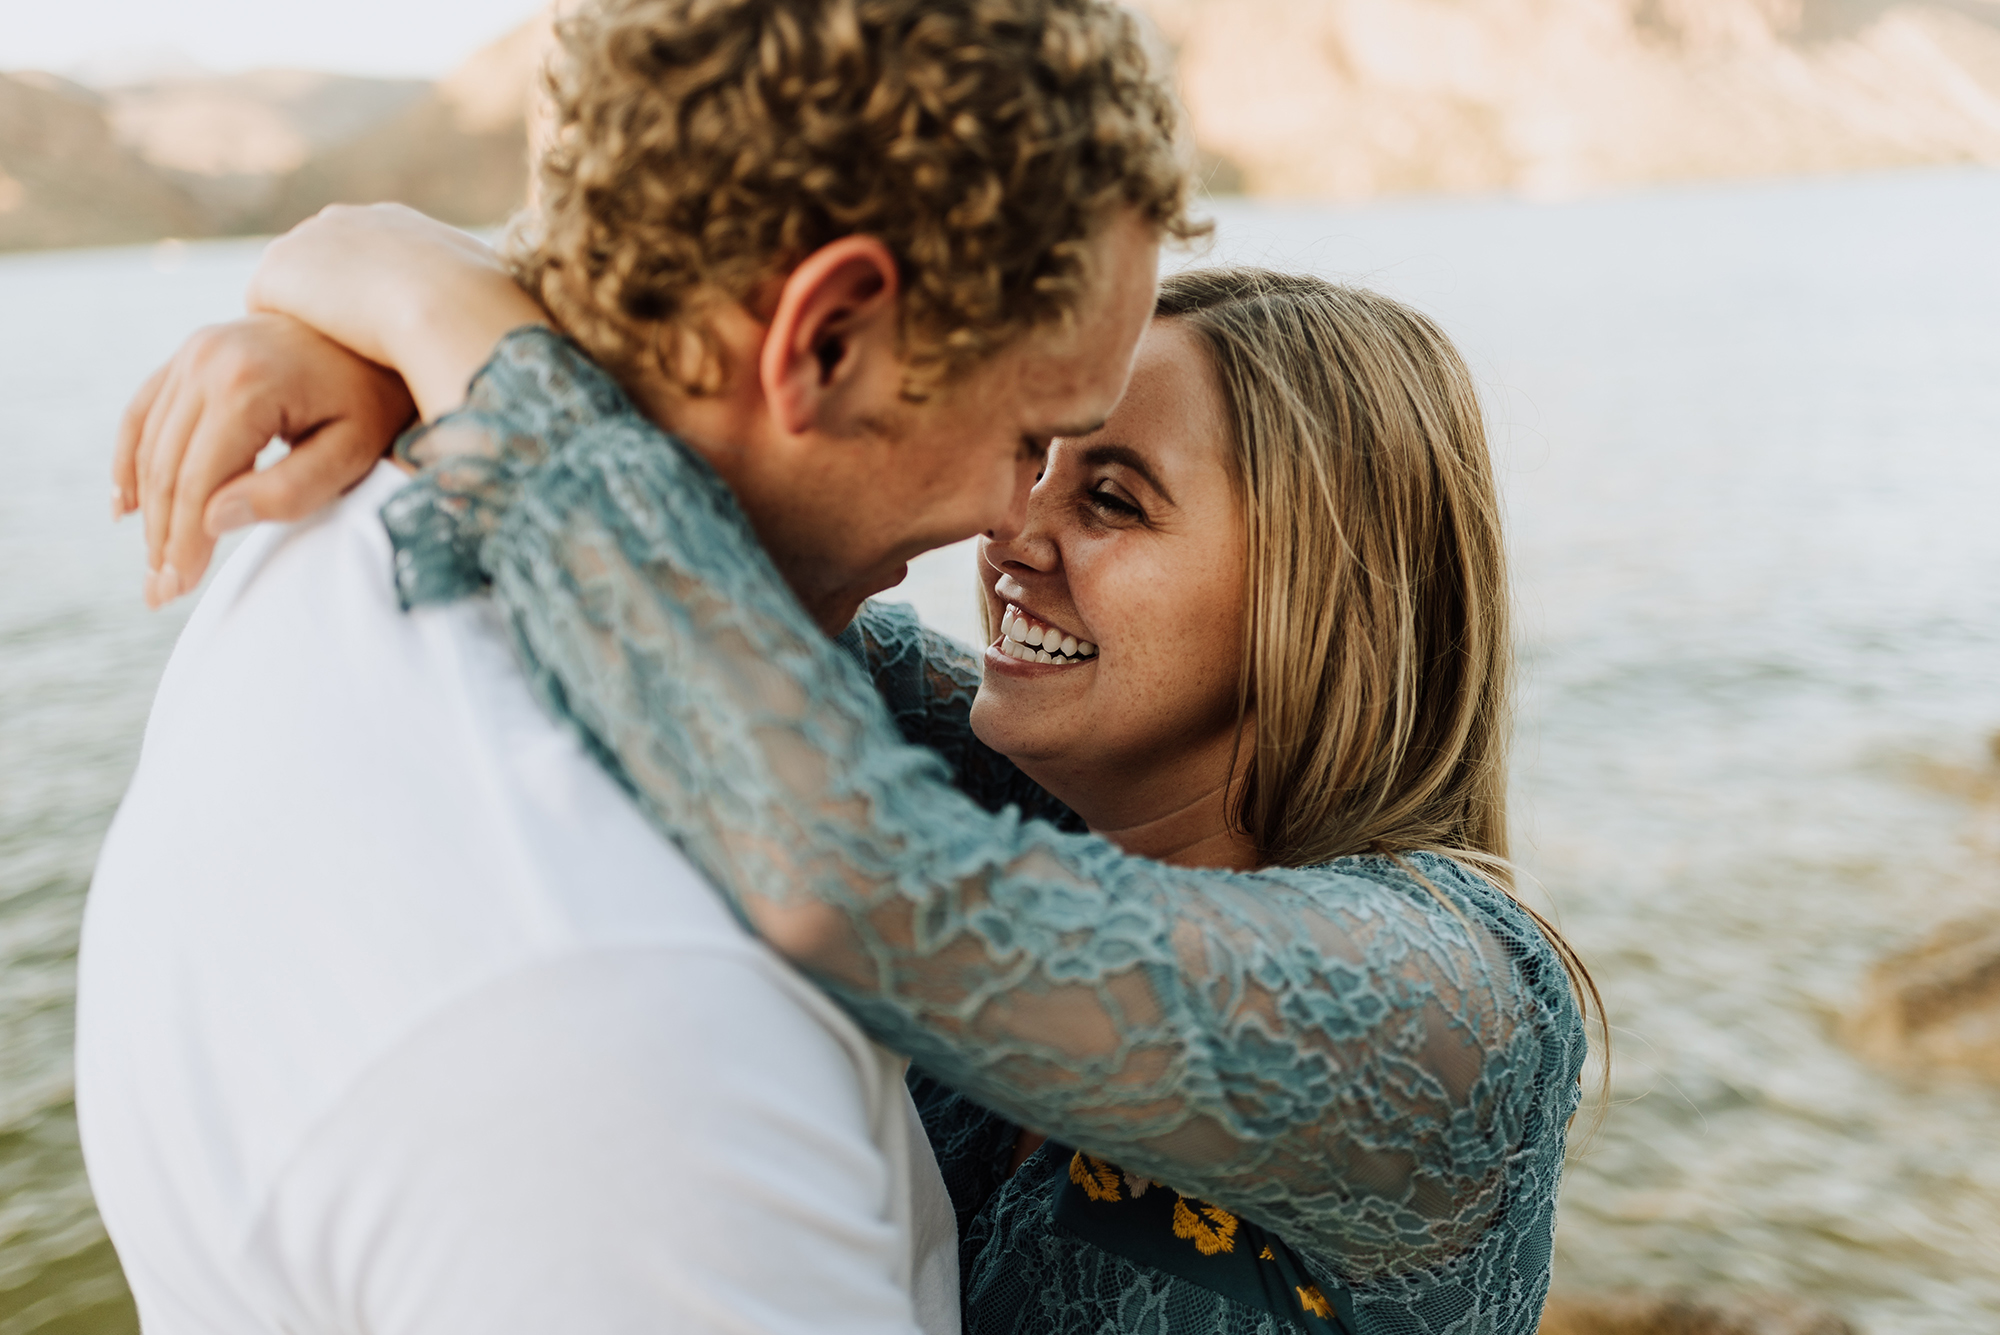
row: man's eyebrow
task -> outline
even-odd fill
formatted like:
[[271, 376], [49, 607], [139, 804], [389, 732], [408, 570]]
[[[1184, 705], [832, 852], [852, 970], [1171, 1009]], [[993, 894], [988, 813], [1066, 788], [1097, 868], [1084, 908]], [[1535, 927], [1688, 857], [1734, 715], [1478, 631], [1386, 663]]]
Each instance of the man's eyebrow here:
[[1176, 504], [1171, 493], [1142, 454], [1129, 446], [1113, 443], [1104, 443], [1092, 446], [1083, 451], [1082, 459], [1086, 466], [1114, 464], [1127, 468], [1136, 473], [1170, 505]]

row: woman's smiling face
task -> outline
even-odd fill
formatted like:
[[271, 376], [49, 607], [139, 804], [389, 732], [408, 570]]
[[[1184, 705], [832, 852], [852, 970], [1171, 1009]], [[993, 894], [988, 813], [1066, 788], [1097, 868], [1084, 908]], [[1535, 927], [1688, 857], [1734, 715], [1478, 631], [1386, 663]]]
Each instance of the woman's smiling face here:
[[1235, 749], [1245, 615], [1246, 540], [1223, 394], [1209, 354], [1191, 332], [1174, 320], [1154, 320], [1141, 341], [1128, 392], [1105, 426], [1091, 436], [1054, 441], [1017, 536], [980, 542], [992, 625], [1002, 629], [985, 654], [984, 679], [972, 711], [973, 731], [1104, 833], [1162, 820], [1223, 790]]

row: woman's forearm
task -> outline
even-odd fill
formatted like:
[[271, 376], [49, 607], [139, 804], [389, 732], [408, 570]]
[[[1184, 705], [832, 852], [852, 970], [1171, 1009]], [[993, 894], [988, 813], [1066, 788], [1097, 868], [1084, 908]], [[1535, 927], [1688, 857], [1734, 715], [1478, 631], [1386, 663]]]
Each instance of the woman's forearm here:
[[404, 379], [423, 417], [430, 421], [461, 404], [470, 379], [509, 329], [548, 321], [545, 311], [516, 284], [493, 250], [464, 232], [399, 205], [331, 207], [270, 244], [245, 296], [250, 310], [289, 315], [364, 357], [394, 370]]

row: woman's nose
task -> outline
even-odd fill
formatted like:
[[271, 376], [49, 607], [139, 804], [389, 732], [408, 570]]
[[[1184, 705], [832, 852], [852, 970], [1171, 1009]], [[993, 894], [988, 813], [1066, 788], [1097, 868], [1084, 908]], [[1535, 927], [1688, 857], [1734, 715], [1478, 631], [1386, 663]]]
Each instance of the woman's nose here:
[[1012, 534], [1001, 538], [990, 534], [984, 548], [987, 563], [998, 570], [1016, 574], [1045, 574], [1053, 572], [1060, 564], [1060, 548], [1049, 525], [1038, 521], [1032, 508], [1028, 515]]

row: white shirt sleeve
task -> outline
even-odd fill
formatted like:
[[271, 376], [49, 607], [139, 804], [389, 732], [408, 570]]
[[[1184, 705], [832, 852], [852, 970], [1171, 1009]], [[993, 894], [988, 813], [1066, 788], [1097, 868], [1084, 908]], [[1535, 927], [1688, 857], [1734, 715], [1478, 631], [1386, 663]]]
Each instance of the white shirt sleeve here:
[[[346, 1335], [525, 1335], [716, 1332], [768, 1335], [908, 1335], [915, 1330], [897, 1194], [908, 1190], [871, 1135], [871, 1119], [905, 1116], [848, 1041], [828, 1043], [826, 1025], [772, 982], [775, 973], [755, 953], [638, 948], [595, 952], [499, 978], [430, 1020], [374, 1067], [336, 1104], [274, 1184], [264, 1216], [247, 1242], [300, 1331]], [[853, 1092], [819, 1107], [797, 1107], [800, 1087]]]

